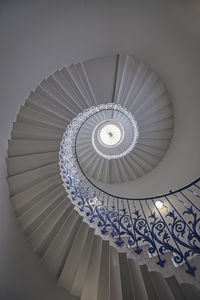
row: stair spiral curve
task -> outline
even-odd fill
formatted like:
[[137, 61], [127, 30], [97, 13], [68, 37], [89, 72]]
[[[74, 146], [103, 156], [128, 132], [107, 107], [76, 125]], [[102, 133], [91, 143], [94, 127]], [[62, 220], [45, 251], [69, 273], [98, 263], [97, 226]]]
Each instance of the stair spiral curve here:
[[[80, 134], [78, 142], [78, 155], [81, 167], [89, 177], [108, 184], [132, 181], [138, 177], [143, 176], [157, 166], [169, 147], [173, 132], [173, 115], [172, 106], [166, 88], [158, 76], [144, 64], [131, 56], [119, 55], [94, 59], [82, 63], [74, 64], [56, 72], [38, 86], [21, 107], [11, 133], [11, 138], [8, 143], [8, 156], [7, 163], [10, 198], [21, 228], [34, 252], [46, 266], [50, 273], [54, 275], [60, 285], [67, 289], [73, 295], [78, 296], [82, 300], [90, 300], [167, 299], [198, 299], [200, 294], [196, 287], [198, 283], [194, 280], [193, 286], [188, 283], [186, 279], [180, 276], [181, 270], [172, 271], [169, 267], [164, 275], [152, 264], [147, 265], [146, 258], [142, 257], [140, 261], [127, 248], [118, 248], [108, 240], [102, 238], [95, 229], [88, 225], [80, 214], [75, 209], [63, 186], [58, 162], [60, 145], [64, 131], [69, 123], [82, 111], [101, 104], [115, 103], [123, 106], [132, 114], [137, 122], [139, 133], [136, 145], [127, 156], [114, 160], [108, 160], [97, 153], [91, 142], [91, 136], [94, 127], [108, 119], [106, 113], [95, 120], [91, 120]], [[193, 298], [189, 298], [192, 292]]]

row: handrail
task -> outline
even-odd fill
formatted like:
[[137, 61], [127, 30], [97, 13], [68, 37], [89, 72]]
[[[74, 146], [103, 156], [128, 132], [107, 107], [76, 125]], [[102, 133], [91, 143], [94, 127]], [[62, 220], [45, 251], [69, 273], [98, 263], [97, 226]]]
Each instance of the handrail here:
[[175, 194], [183, 190], [188, 188], [199, 181], [200, 179], [200, 177], [194, 180], [190, 183], [185, 186], [174, 191], [171, 190], [167, 193], [155, 196], [149, 197], [132, 198], [126, 197], [120, 197], [122, 196], [112, 194], [106, 191], [105, 191], [93, 183], [88, 177], [81, 167], [80, 163], [78, 159], [77, 150], [77, 138], [80, 131], [82, 127], [85, 123], [90, 117], [88, 117], [81, 125], [78, 130], [75, 139], [75, 155], [77, 163], [83, 175], [88, 181], [90, 184], [100, 191], [107, 194], [108, 196], [118, 198], [125, 200], [150, 200], [157, 199]]
[[[142, 247], [146, 242], [149, 246], [148, 253], [157, 255], [157, 263], [163, 268], [166, 261], [162, 254], [169, 251], [173, 254], [173, 260], [176, 265], [185, 263], [187, 273], [195, 277], [196, 266], [191, 266], [190, 259], [200, 253], [200, 234], [199, 230], [200, 218], [200, 208], [199, 204], [200, 198], [200, 185], [196, 184], [200, 181], [200, 177], [183, 187], [174, 191], [164, 194], [158, 196], [142, 198], [129, 198], [119, 197], [106, 192], [93, 184], [83, 171], [78, 160], [76, 148], [77, 137], [83, 120], [77, 123], [72, 121], [63, 136], [60, 149], [60, 165], [61, 173], [65, 188], [69, 193], [72, 202], [80, 213], [85, 215], [89, 223], [93, 223], [99, 228], [102, 235], [110, 234], [111, 237], [115, 239], [116, 244], [120, 247], [125, 243], [128, 237], [127, 245], [131, 248], [139, 255], [142, 251]], [[156, 204], [156, 199], [159, 199], [163, 206], [160, 210]], [[173, 196], [177, 199], [175, 202], [168, 196]]]

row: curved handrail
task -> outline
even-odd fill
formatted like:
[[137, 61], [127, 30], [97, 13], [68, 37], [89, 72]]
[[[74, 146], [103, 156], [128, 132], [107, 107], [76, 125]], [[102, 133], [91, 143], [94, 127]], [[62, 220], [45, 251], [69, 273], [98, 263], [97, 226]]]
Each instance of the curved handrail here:
[[183, 190], [188, 188], [199, 181], [200, 179], [200, 177], [194, 180], [190, 183], [185, 186], [178, 189], [174, 191], [171, 190], [167, 193], [155, 196], [149, 197], [132, 198], [126, 197], [120, 197], [122, 196], [112, 194], [106, 191], [105, 191], [93, 183], [88, 177], [81, 167], [80, 163], [78, 159], [77, 150], [77, 138], [80, 131], [82, 127], [85, 123], [90, 117], [88, 117], [81, 125], [78, 130], [75, 139], [75, 155], [77, 163], [83, 175], [88, 181], [88, 182], [98, 190], [102, 192], [107, 194], [108, 196], [118, 198], [125, 200], [148, 200], [157, 199], [172, 195], [177, 193]]
[[[168, 251], [173, 252], [173, 260], [176, 265], [185, 262], [186, 268], [186, 272], [194, 276], [196, 267], [190, 265], [190, 258], [197, 254], [200, 254], [200, 234], [199, 230], [200, 218], [200, 209], [199, 205], [200, 195], [200, 186], [196, 183], [200, 181], [200, 176], [189, 184], [179, 189], [158, 196], [143, 198], [125, 198], [116, 196], [106, 192], [93, 184], [83, 171], [78, 161], [76, 147], [77, 137], [83, 120], [77, 123], [73, 121], [67, 128], [62, 141], [60, 151], [60, 163], [61, 173], [66, 190], [71, 192], [69, 196], [80, 213], [85, 215], [88, 219], [89, 223], [93, 223], [102, 230], [100, 230], [102, 235], [110, 234], [114, 238], [117, 245], [122, 246], [126, 241], [125, 237], [128, 238], [127, 244], [139, 255], [142, 251], [144, 242], [148, 244], [148, 253], [157, 255], [157, 262], [162, 268], [165, 264], [165, 258], [163, 258], [163, 254]], [[162, 209], [158, 208], [155, 200], [159, 198], [162, 203]], [[176, 206], [171, 196], [175, 196], [176, 200]]]

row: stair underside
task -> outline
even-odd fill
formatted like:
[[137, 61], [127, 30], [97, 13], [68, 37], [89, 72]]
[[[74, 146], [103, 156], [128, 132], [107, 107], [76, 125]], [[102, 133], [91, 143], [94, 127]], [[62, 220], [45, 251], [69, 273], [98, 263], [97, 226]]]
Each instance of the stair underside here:
[[[28, 243], [40, 260], [55, 277], [59, 284], [82, 300], [120, 300], [137, 299], [152, 300], [199, 299], [200, 293], [194, 286], [198, 287], [198, 281], [194, 279], [191, 286], [186, 277], [182, 276], [183, 268], [165, 272], [157, 267], [153, 268], [154, 263], [144, 257], [140, 260], [127, 249], [119, 249], [113, 241], [104, 240], [95, 229], [90, 227], [74, 209], [72, 203], [63, 187], [58, 164], [58, 153], [61, 139], [64, 131], [71, 120], [80, 112], [90, 106], [108, 102], [110, 99], [125, 106], [136, 114], [142, 133], [137, 148], [128, 161], [124, 160], [116, 164], [112, 176], [104, 173], [104, 162], [100, 161], [96, 165], [103, 169], [98, 170], [94, 168], [92, 175], [105, 182], [112, 177], [115, 182], [132, 179], [141, 176], [150, 171], [163, 156], [167, 149], [172, 136], [173, 120], [168, 96], [165, 88], [159, 81], [156, 75], [151, 72], [142, 64], [127, 56], [116, 56], [92, 60], [87, 62], [73, 65], [56, 72], [46, 80], [32, 93], [21, 108], [13, 127], [8, 145], [8, 183], [10, 191], [10, 197], [19, 223]], [[90, 169], [88, 162], [95, 158], [88, 155], [86, 147], [84, 154], [86, 167]], [[127, 165], [131, 166], [132, 175], [127, 174]], [[156, 116], [151, 123], [152, 115]], [[135, 97], [130, 97], [133, 91]], [[116, 77], [116, 68], [118, 64], [118, 69]]]

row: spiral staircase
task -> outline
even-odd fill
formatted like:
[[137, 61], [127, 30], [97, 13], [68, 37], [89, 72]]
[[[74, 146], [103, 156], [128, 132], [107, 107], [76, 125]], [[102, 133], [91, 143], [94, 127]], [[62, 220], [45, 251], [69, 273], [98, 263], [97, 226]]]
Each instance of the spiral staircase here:
[[[112, 114], [107, 108], [86, 121], [78, 133], [76, 155], [82, 175], [86, 177], [90, 186], [100, 190], [101, 195], [94, 192], [96, 201], [102, 201], [104, 195], [121, 200], [123, 195], [110, 194], [105, 190], [113, 184], [132, 184], [133, 180], [138, 180], [157, 166], [169, 148], [173, 133], [173, 108], [166, 88], [161, 79], [143, 63], [131, 56], [115, 55], [117, 56], [96, 58], [85, 62], [71, 65], [55, 73], [37, 87], [30, 95], [21, 108], [13, 125], [11, 136], [8, 145], [8, 181], [11, 201], [21, 228], [30, 247], [62, 287], [81, 300], [117, 300], [142, 299], [147, 300], [200, 299], [199, 283], [200, 273], [197, 267], [199, 262], [199, 239], [191, 247], [193, 256], [188, 259], [183, 250], [183, 259], [177, 264], [172, 262], [173, 254], [167, 247], [163, 253], [150, 252], [148, 239], [138, 239], [139, 247], [131, 240], [127, 230], [122, 243], [121, 233], [117, 236], [102, 231], [102, 224], [92, 218], [75, 199], [74, 186], [69, 184], [69, 180], [65, 180], [60, 157], [60, 146], [65, 136], [67, 126], [83, 112], [100, 105], [120, 105], [132, 115], [137, 122], [139, 134], [134, 146], [126, 155], [113, 159], [107, 158], [97, 152], [92, 142], [93, 129], [100, 123], [110, 119], [122, 122], [126, 129], [127, 121], [118, 113]], [[166, 201], [172, 202], [170, 197], [175, 196], [177, 201], [170, 204], [174, 211], [181, 216], [189, 207], [183, 200], [191, 202], [196, 210], [196, 227], [199, 219], [199, 186], [197, 181], [182, 190], [158, 197], [169, 211]], [[154, 210], [156, 197], [142, 200], [135, 200], [134, 205], [149, 219], [148, 210]], [[122, 204], [121, 211], [128, 211], [130, 199], [126, 198]], [[184, 218], [190, 234], [191, 229], [188, 224], [192, 224], [190, 218], [186, 216]], [[109, 87], [106, 83], [105, 72], [112, 83]], [[173, 244], [180, 240], [180, 232], [173, 240]], [[166, 213], [157, 211], [161, 218], [166, 218]], [[199, 230], [189, 239], [198, 238]], [[187, 242], [183, 233], [182, 247]], [[151, 226], [150, 221], [146, 221], [146, 226]], [[190, 195], [189, 201], [187, 194], [189, 188]], [[151, 199], [153, 208], [148, 205]], [[129, 221], [133, 221], [133, 217], [129, 217]], [[165, 241], [165, 247], [170, 243]], [[192, 210], [191, 217], [195, 215]]]

